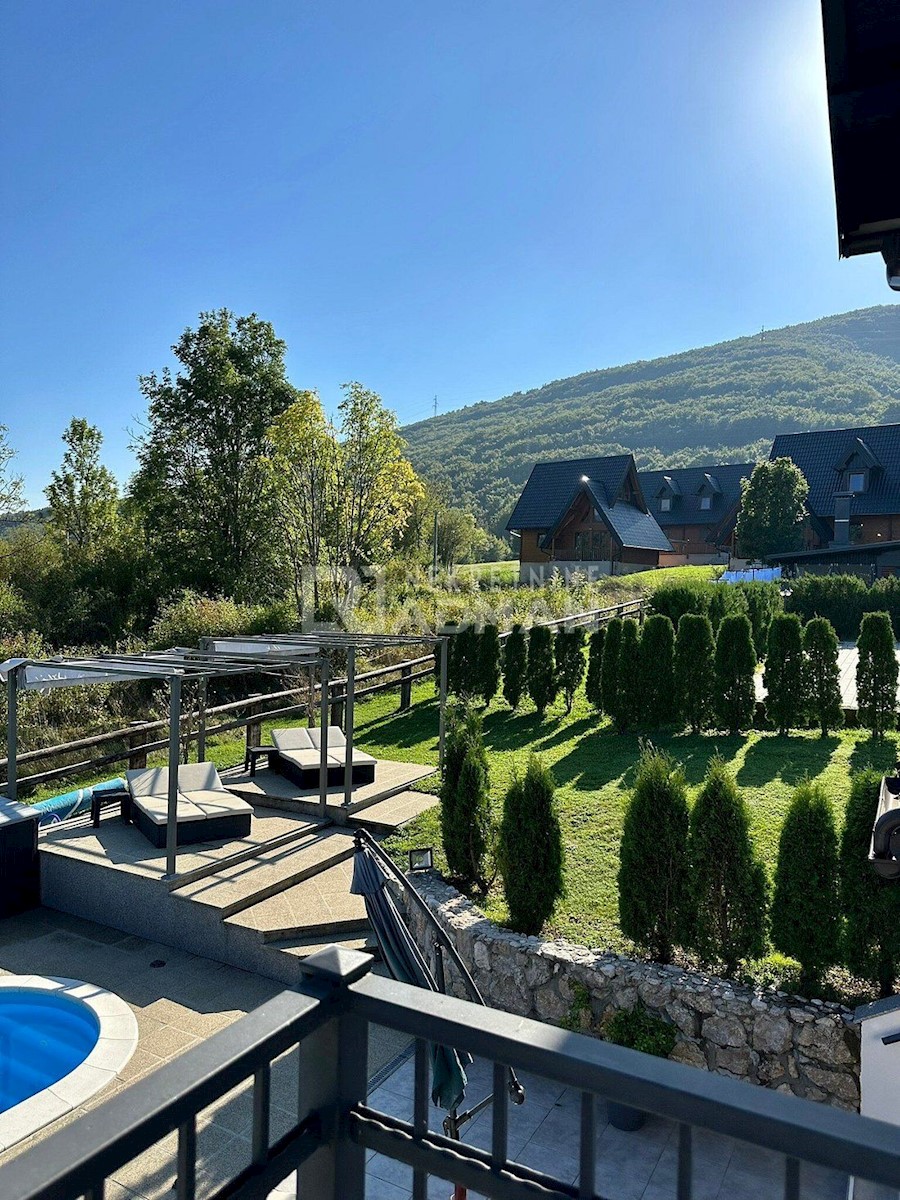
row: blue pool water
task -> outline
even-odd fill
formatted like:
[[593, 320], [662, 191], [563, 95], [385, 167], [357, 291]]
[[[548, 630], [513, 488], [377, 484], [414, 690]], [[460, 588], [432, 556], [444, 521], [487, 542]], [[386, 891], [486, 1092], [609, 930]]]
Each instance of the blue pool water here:
[[99, 1034], [98, 1022], [89, 1008], [70, 997], [24, 988], [2, 988], [0, 992], [0, 1113], [48, 1087], [68, 1074], [86, 1058], [96, 1044]]

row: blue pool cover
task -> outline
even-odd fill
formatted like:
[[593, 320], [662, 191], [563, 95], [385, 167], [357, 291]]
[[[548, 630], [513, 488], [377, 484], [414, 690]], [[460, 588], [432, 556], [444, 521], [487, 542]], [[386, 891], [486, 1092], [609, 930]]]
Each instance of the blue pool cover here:
[[2, 988], [0, 992], [0, 1113], [47, 1088], [70, 1073], [90, 1054], [99, 1036], [98, 1022], [89, 1008], [70, 997], [22, 988]]

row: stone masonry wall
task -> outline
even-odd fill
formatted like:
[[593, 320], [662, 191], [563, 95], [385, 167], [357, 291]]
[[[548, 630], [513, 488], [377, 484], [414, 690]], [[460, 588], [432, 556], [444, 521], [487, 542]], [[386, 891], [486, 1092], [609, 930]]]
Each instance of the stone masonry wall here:
[[[509, 1012], [558, 1025], [575, 1019], [586, 1033], [595, 1030], [605, 1015], [618, 1008], [632, 1009], [638, 1002], [677, 1027], [677, 1044], [671, 1057], [677, 1061], [833, 1105], [856, 1110], [859, 1103], [859, 1033], [848, 1010], [838, 1004], [805, 1000], [770, 990], [756, 991], [717, 977], [600, 952], [560, 940], [551, 942], [515, 934], [493, 924], [465, 897], [435, 876], [416, 876], [415, 885], [452, 939], [489, 1005]], [[405, 905], [410, 930], [430, 963], [433, 955], [433, 932], [415, 905]], [[457, 973], [445, 956], [448, 991], [457, 996], [465, 995]]]

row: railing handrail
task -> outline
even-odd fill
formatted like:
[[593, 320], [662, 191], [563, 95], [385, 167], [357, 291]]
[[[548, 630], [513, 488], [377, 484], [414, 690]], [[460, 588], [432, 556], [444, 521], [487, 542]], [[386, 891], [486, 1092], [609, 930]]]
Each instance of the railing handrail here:
[[[493, 1159], [459, 1142], [451, 1152], [427, 1127], [426, 1041], [478, 1054], [502, 1071], [509, 1067], [529, 1071], [582, 1094], [581, 1144], [594, 1154], [593, 1096], [604, 1096], [679, 1123], [679, 1153], [687, 1146], [687, 1186], [677, 1194], [690, 1198], [690, 1130], [697, 1126], [786, 1156], [785, 1196], [797, 1198], [800, 1160], [896, 1188], [900, 1173], [900, 1128], [866, 1117], [643, 1054], [539, 1022], [375, 976], [368, 956], [332, 949], [306, 960], [306, 977], [296, 990], [285, 992], [61, 1130], [45, 1138], [0, 1169], [0, 1194], [7, 1200], [56, 1200], [99, 1191], [104, 1180], [176, 1128], [179, 1132], [179, 1173], [196, 1166], [196, 1114], [252, 1075], [254, 1080], [253, 1164], [243, 1172], [241, 1186], [227, 1185], [218, 1195], [260, 1196], [260, 1172], [272, 1187], [309, 1154], [295, 1145], [299, 1135], [320, 1139], [311, 1148], [330, 1147], [336, 1162], [360, 1148], [376, 1148], [414, 1166], [419, 1175], [431, 1173], [460, 1182], [482, 1178], [480, 1190], [499, 1197], [521, 1197], [523, 1181], [536, 1182], [554, 1196], [595, 1196], [591, 1174], [578, 1191], [567, 1182], [519, 1169], [506, 1152], [506, 1103], [498, 1096], [494, 1119], [503, 1135], [494, 1141]], [[364, 1049], [370, 1023], [396, 1030], [416, 1039], [416, 1088], [411, 1123], [367, 1107]], [[294, 1140], [293, 1158], [281, 1153], [285, 1140], [268, 1147], [269, 1066], [275, 1057], [298, 1043], [307, 1046], [318, 1072], [329, 1076], [333, 1090], [301, 1075], [301, 1094], [313, 1101], [299, 1106], [295, 1127], [286, 1137]], [[323, 1200], [361, 1200], [364, 1157], [356, 1155], [352, 1187], [339, 1192], [337, 1181]], [[179, 1179], [179, 1195], [191, 1195], [190, 1182]]]

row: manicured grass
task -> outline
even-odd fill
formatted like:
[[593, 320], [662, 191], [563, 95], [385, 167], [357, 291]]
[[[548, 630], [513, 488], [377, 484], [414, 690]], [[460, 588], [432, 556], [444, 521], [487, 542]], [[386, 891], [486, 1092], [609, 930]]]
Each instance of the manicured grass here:
[[456, 567], [453, 573], [456, 577], [461, 579], [474, 577], [480, 580], [487, 579], [497, 584], [508, 585], [517, 583], [519, 576], [519, 565], [517, 559], [469, 564], [462, 564]]

